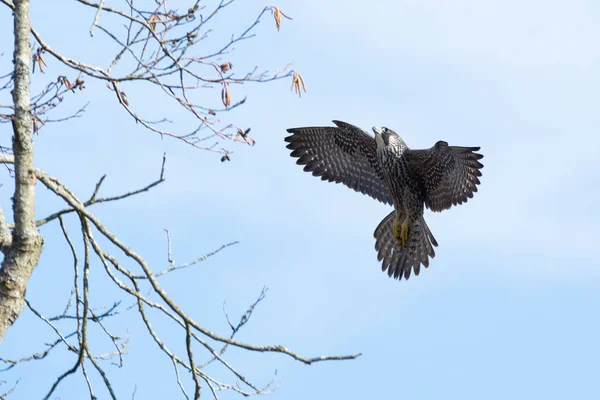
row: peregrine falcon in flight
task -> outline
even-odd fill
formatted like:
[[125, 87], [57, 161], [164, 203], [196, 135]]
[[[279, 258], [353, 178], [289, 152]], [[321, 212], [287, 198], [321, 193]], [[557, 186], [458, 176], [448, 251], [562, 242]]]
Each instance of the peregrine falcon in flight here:
[[382, 270], [397, 279], [409, 278], [412, 270], [418, 276], [421, 263], [427, 268], [429, 264], [429, 257], [434, 258], [435, 254], [433, 247], [438, 245], [423, 216], [425, 206], [433, 211], [440, 212], [467, 201], [476, 192], [483, 165], [478, 161], [484, 156], [475, 152], [481, 148], [449, 146], [446, 141], [438, 141], [431, 149], [411, 150], [397, 133], [385, 127], [372, 127], [375, 138], [356, 126], [340, 121], [333, 121], [337, 127], [310, 127], [292, 128], [287, 130], [291, 135], [285, 138], [292, 157], [298, 158], [297, 164], [304, 165], [304, 170], [324, 180], [343, 184], [356, 191], [366, 194], [383, 203], [393, 205], [395, 210], [383, 219], [375, 230], [375, 248], [378, 253], [378, 260], [382, 262]]

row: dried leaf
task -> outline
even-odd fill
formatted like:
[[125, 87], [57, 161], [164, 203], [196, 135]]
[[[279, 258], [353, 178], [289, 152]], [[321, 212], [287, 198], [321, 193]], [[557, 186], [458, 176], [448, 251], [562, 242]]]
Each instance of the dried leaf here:
[[126, 94], [124, 92], [120, 92], [120, 96], [123, 103], [127, 106], [129, 106], [129, 104], [126, 98]]
[[216, 116], [216, 112], [213, 110], [211, 109], [207, 112], [211, 115]]
[[276, 7], [274, 7], [274, 12], [273, 12], [276, 24], [277, 29], [279, 32], [281, 25], [281, 14], [278, 8]]
[[63, 82], [67, 88], [74, 92], [73, 85], [71, 85], [71, 84], [66, 77], [63, 80]]
[[46, 66], [47, 66], [43, 59], [42, 54], [41, 56], [41, 52], [38, 57], [38, 63], [40, 71], [40, 72], [44, 73], [44, 71], [43, 67]]
[[281, 11], [278, 7], [272, 5], [271, 10], [272, 11], [276, 24], [277, 29], [279, 32], [281, 25], [281, 16], [282, 16], [290, 20], [292, 20], [293, 19]]
[[293, 76], [293, 80], [292, 85], [290, 90], [294, 90], [299, 96], [300, 97], [302, 96], [302, 92], [303, 90], [305, 94], [306, 92], [306, 85], [304, 80], [302, 76], [295, 71], [294, 70]]
[[241, 130], [243, 129], [237, 128], [237, 133], [234, 139], [233, 138], [234, 142], [236, 142], [242, 139], [250, 146], [254, 146], [256, 142], [253, 138], [249, 137], [248, 134], [250, 132], [251, 128], [246, 129], [246, 131]]
[[35, 73], [36, 64], [38, 65], [40, 72], [44, 73], [44, 68], [42, 67], [47, 66], [43, 58], [42, 54], [44, 50], [40, 47], [34, 52], [32, 57], [33, 65], [33, 73]]
[[253, 146], [254, 146], [256, 142], [255, 141], [254, 139], [246, 135], [242, 137], [244, 138], [244, 140], [248, 145]]
[[72, 84], [70, 82], [67, 78], [66, 76], [59, 76], [58, 79], [58, 83], [62, 84], [68, 89], [74, 92], [75, 86]]
[[45, 125], [45, 122], [38, 117], [37, 115], [33, 115], [33, 132], [37, 134], [39, 134], [39, 124], [44, 125]]
[[79, 88], [77, 89], [81, 90], [85, 89], [84, 82], [84, 80], [83, 80], [78, 77], [75, 82], [74, 88]]
[[225, 107], [227, 108], [229, 107], [231, 103], [231, 99], [229, 90], [227, 84], [224, 84], [221, 95], [222, 95], [222, 101]]
[[229, 161], [231, 160], [228, 154], [224, 154], [226, 155], [222, 156], [221, 161], [222, 162]]
[[151, 27], [153, 31], [156, 31], [156, 22], [159, 21], [155, 14], [152, 14], [148, 20], [148, 23]]
[[233, 68], [233, 66], [231, 62], [227, 62], [225, 63], [224, 63], [219, 66], [222, 74]]
[[189, 20], [193, 19], [194, 17], [195, 12], [199, 9], [198, 1], [194, 6], [193, 8], [189, 8], [188, 11], [187, 16], [186, 14], [186, 19]]

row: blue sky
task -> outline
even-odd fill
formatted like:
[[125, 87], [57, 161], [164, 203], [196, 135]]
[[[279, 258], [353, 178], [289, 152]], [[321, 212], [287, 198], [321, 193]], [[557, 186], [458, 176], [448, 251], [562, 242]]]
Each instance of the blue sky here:
[[[228, 351], [232, 363], [260, 383], [269, 381], [274, 371], [285, 380], [272, 399], [388, 398], [400, 396], [411, 399], [598, 398], [599, 322], [598, 202], [600, 178], [599, 48], [598, 4], [590, 1], [381, 1], [369, 4], [356, 1], [283, 1], [275, 3], [295, 20], [285, 21], [279, 34], [268, 17], [257, 29], [258, 37], [239, 47], [230, 59], [239, 71], [257, 64], [269, 70], [291, 62], [307, 81], [309, 91], [301, 100], [288, 91], [290, 81], [231, 89], [234, 97], [248, 94], [247, 104], [226, 116], [233, 122], [251, 127], [257, 146], [235, 145], [231, 163], [220, 163], [217, 157], [153, 135], [130, 120], [102, 84], [87, 82], [88, 90], [70, 99], [57, 115], [92, 100], [84, 118], [45, 128], [36, 140], [36, 165], [57, 176], [85, 199], [102, 173], [108, 175], [103, 191], [108, 195], [145, 184], [157, 176], [163, 151], [168, 153], [167, 182], [148, 194], [93, 210], [116, 235], [145, 257], [157, 270], [167, 266], [163, 227], [171, 230], [175, 261], [185, 262], [234, 240], [241, 242], [195, 267], [163, 278], [162, 285], [195, 318], [213, 331], [228, 333], [221, 309], [224, 300], [232, 316], [243, 312], [265, 285], [270, 292], [238, 339], [258, 344], [282, 344], [304, 355], [364, 353], [358, 360], [304, 366], [283, 356]], [[430, 268], [408, 281], [397, 282], [381, 272], [374, 249], [373, 230], [390, 209], [342, 186], [322, 182], [296, 166], [283, 141], [288, 127], [329, 124], [335, 118], [366, 128], [384, 124], [400, 133], [410, 147], [425, 148], [442, 139], [454, 145], [479, 146], [485, 156], [481, 190], [465, 205], [425, 217], [440, 245]], [[137, 384], [136, 399], [160, 399], [179, 394], [170, 363], [143, 332], [138, 316], [132, 313], [112, 324], [112, 329], [131, 336], [124, 368], [108, 367], [119, 393], [128, 399]], [[55, 225], [41, 228], [47, 244], [27, 292], [27, 298], [48, 316], [61, 311], [70, 290], [71, 259]], [[33, 2], [33, 23], [55, 48], [91, 62], [102, 60], [107, 50], [86, 34], [93, 16], [88, 12], [72, 18]], [[21, 376], [16, 398], [41, 397], [58, 372], [71, 366], [75, 359], [63, 352], [22, 370], [0, 375], [9, 382]], [[4, 357], [24, 356], [53, 338], [51, 332], [26, 311], [5, 337], [0, 352]], [[190, 120], [175, 107], [140, 90], [127, 89], [128, 99], [149, 117], [165, 111], [183, 129]], [[253, 0], [234, 5], [220, 16], [229, 30], [237, 31], [266, 4]], [[92, 298], [99, 304], [109, 304], [113, 290], [104, 279], [100, 264], [95, 264]], [[40, 186], [37, 213], [40, 218], [64, 205]], [[72, 378], [55, 394], [64, 400], [87, 394], [81, 377]], [[183, 351], [181, 332], [165, 323], [159, 330], [174, 348]], [[6, 175], [0, 190], [3, 211], [9, 212], [12, 187]], [[10, 15], [0, 10], [0, 36], [10, 35]], [[9, 51], [2, 49], [2, 72], [10, 65]], [[48, 71], [62, 70], [50, 59]], [[218, 92], [204, 95], [218, 100]], [[8, 138], [8, 124], [0, 127]]]

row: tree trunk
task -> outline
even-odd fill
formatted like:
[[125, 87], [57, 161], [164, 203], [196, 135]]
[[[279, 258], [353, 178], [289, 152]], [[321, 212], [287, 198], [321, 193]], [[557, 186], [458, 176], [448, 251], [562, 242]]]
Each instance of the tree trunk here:
[[[11, 240], [7, 236], [6, 220], [0, 212], [0, 239], [4, 242], [0, 248], [6, 253], [0, 271], [0, 341], [8, 329], [17, 319], [24, 305], [26, 286], [33, 270], [38, 263], [43, 244], [43, 240], [36, 226], [34, 207], [36, 178], [34, 174], [32, 128], [32, 115], [30, 105], [30, 67], [31, 61], [29, 9], [29, 0], [14, 0], [14, 32], [15, 42], [13, 62], [14, 66], [14, 89], [12, 93], [14, 108], [14, 115], [12, 119], [13, 133], [13, 145], [15, 172], [15, 193], [13, 199], [14, 228]], [[10, 246], [5, 242], [10, 240]]]

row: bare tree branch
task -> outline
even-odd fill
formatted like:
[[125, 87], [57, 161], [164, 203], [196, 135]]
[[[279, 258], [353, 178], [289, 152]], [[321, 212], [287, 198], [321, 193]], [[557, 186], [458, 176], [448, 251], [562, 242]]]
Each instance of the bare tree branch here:
[[[5, 392], [0, 394], [0, 399], [4, 400], [5, 399], [15, 390], [20, 380], [17, 380], [13, 386], [8, 390]], [[0, 386], [6, 383], [5, 381], [0, 381]]]
[[[66, 66], [92, 78], [106, 81], [119, 103], [133, 119], [150, 131], [179, 140], [196, 148], [220, 153], [229, 156], [232, 152], [217, 146], [220, 140], [234, 140], [241, 136], [247, 144], [254, 145], [254, 139], [241, 135], [244, 130], [231, 124], [219, 127], [219, 120], [215, 118], [217, 112], [228, 111], [244, 103], [246, 98], [232, 103], [229, 85], [253, 82], [266, 82], [291, 76], [296, 83], [301, 76], [287, 65], [281, 71], [257, 73], [257, 68], [239, 77], [232, 72], [233, 64], [219, 60], [231, 50], [234, 44], [254, 37], [253, 31], [267, 11], [273, 12], [279, 30], [281, 15], [289, 18], [274, 6], [264, 8], [253, 23], [238, 36], [234, 36], [218, 50], [202, 56], [189, 56], [191, 49], [208, 35], [199, 36], [199, 31], [223, 9], [236, 0], [221, 1], [207, 17], [197, 16], [198, 2], [185, 13], [178, 14], [174, 11], [160, 11], [160, 7], [151, 11], [138, 10], [130, 3], [131, 12], [124, 11], [87, 0], [76, 0], [81, 4], [97, 9], [92, 29], [96, 26], [121, 48], [108, 69], [84, 63], [65, 56], [42, 39], [41, 35], [33, 27], [31, 32], [41, 47], [35, 56], [41, 66], [43, 61], [42, 54], [47, 52]], [[156, 121], [151, 121], [141, 116], [129, 102], [121, 85], [137, 81], [149, 82], [190, 113], [200, 123], [192, 133], [178, 133], [171, 130], [158, 127]], [[194, 103], [189, 95], [192, 90], [212, 88], [214, 84], [222, 87], [221, 100], [225, 108], [207, 107]], [[127, 34], [122, 38], [99, 24], [98, 20], [101, 10], [125, 21]], [[114, 68], [127, 54], [135, 61], [136, 67], [128, 73], [118, 76], [113, 75]], [[218, 140], [215, 144], [207, 146], [202, 143], [211, 138]], [[207, 135], [199, 136], [200, 131], [208, 131]]]
[[[257, 384], [231, 361], [227, 349], [234, 347], [257, 353], [280, 353], [306, 364], [330, 360], [350, 360], [361, 355], [304, 357], [281, 345], [255, 345], [239, 340], [241, 332], [266, 294], [266, 287], [234, 324], [223, 302], [225, 335], [208, 329], [180, 307], [159, 282], [161, 276], [193, 266], [237, 243], [231, 242], [187, 263], [177, 264], [171, 250], [171, 234], [167, 231], [167, 267], [156, 268], [109, 230], [105, 224], [89, 210], [92, 205], [118, 201], [147, 192], [165, 181], [166, 153], [163, 157], [159, 177], [141, 188], [116, 195], [101, 197], [100, 192], [106, 176], [99, 178], [88, 201], [83, 201], [57, 178], [35, 167], [33, 156], [33, 136], [41, 133], [49, 123], [66, 121], [83, 115], [90, 100], [82, 101], [73, 113], [56, 116], [57, 108], [67, 99], [87, 94], [85, 79], [100, 80], [131, 119], [149, 131], [172, 138], [195, 148], [220, 153], [222, 161], [229, 161], [232, 153], [223, 143], [239, 142], [249, 146], [255, 145], [250, 130], [221, 120], [221, 115], [247, 102], [239, 87], [248, 83], [262, 83], [290, 77], [293, 89], [300, 95], [307, 89], [303, 78], [288, 65], [279, 70], [262, 72], [256, 67], [234, 66], [229, 58], [235, 46], [254, 37], [259, 23], [271, 13], [278, 31], [283, 18], [292, 19], [275, 6], [264, 7], [238, 34], [228, 34], [224, 40], [205, 40], [212, 35], [211, 24], [218, 23], [224, 9], [237, 0], [221, 0], [210, 5], [190, 0], [190, 7], [181, 11], [168, 7], [168, 0], [141, 3], [125, 0], [122, 11], [102, 0], [76, 0], [78, 4], [93, 11], [89, 34], [112, 51], [112, 57], [98, 65], [84, 62], [62, 52], [60, 43], [50, 43], [29, 22], [29, 0], [0, 0], [14, 15], [14, 70], [0, 76], [0, 91], [12, 90], [12, 104], [0, 104], [0, 123], [12, 123], [14, 143], [0, 145], [0, 160], [15, 183], [13, 221], [8, 221], [0, 209], [0, 249], [4, 254], [0, 275], [0, 340], [26, 304], [40, 325], [50, 327], [51, 338], [40, 351], [12, 359], [0, 358], [6, 371], [28, 363], [46, 359], [58, 349], [72, 357], [68, 369], [57, 374], [44, 394], [46, 399], [55, 397], [68, 376], [76, 375], [85, 381], [90, 398], [104, 397], [117, 398], [111, 379], [111, 366], [123, 366], [129, 335], [106, 321], [138, 315], [157, 349], [171, 361], [177, 383], [184, 397], [198, 399], [203, 393], [217, 399], [220, 391], [229, 390], [244, 396], [269, 394], [282, 382], [275, 374], [266, 384]], [[37, 228], [53, 221], [58, 223], [72, 259], [72, 289], [61, 314], [47, 314], [24, 297], [27, 282], [39, 260], [43, 240]], [[145, 116], [147, 108], [125, 92], [142, 83], [159, 94], [158, 101], [170, 102], [187, 115], [185, 127], [179, 114], [174, 118], [169, 115]], [[53, 194], [62, 199], [67, 205], [37, 221], [34, 213], [35, 187], [38, 180]], [[92, 285], [90, 271], [95, 265], [93, 279], [103, 279], [119, 291], [120, 296], [98, 306], [96, 284]], [[173, 322], [186, 347], [167, 336], [161, 337], [154, 324]], [[32, 75], [41, 82], [39, 92], [31, 96], [29, 84]], [[73, 222], [80, 228], [77, 232], [67, 229]]]
[[192, 331], [190, 325], [186, 320], [186, 346], [190, 368], [192, 373], [194, 384], [195, 384], [194, 399], [195, 400], [199, 399], [201, 394], [201, 385], [199, 381], [197, 370], [196, 368], [192, 351]]
[[360, 354], [345, 356], [324, 356], [307, 358], [303, 357], [280, 345], [274, 346], [256, 346], [233, 340], [215, 333], [203, 327], [195, 321], [182, 310], [176, 302], [172, 300], [162, 288], [152, 271], [144, 259], [134, 251], [128, 247], [113, 234], [93, 215], [84, 206], [71, 191], [56, 178], [49, 175], [40, 170], [36, 170], [36, 174], [41, 182], [49, 189], [62, 198], [73, 208], [90, 221], [99, 232], [125, 254], [134, 260], [141, 267], [151, 284], [153, 289], [168, 306], [171, 310], [197, 330], [214, 340], [225, 343], [248, 350], [260, 352], [275, 352], [287, 354], [293, 358], [306, 364], [311, 364], [315, 362], [331, 360], [341, 360], [357, 358]]
[[[194, 399], [199, 396], [202, 380], [216, 399], [218, 390], [232, 390], [246, 396], [256, 394], [266, 394], [277, 388], [271, 382], [262, 389], [250, 381], [239, 371], [222, 357], [229, 345], [256, 352], [271, 352], [282, 353], [306, 364], [330, 360], [347, 360], [357, 358], [360, 354], [336, 356], [304, 357], [282, 346], [258, 346], [238, 341], [233, 338], [249, 320], [256, 306], [264, 299], [267, 289], [263, 288], [258, 298], [241, 317], [236, 326], [232, 324], [225, 309], [225, 313], [231, 332], [229, 337], [216, 334], [198, 323], [182, 310], [158, 283], [157, 278], [166, 273], [189, 266], [203, 260], [230, 245], [226, 245], [187, 264], [176, 266], [171, 253], [169, 234], [167, 256], [171, 266], [161, 272], [155, 273], [143, 258], [115, 237], [86, 207], [73, 192], [57, 179], [36, 168], [34, 172], [38, 180], [67, 203], [70, 209], [76, 212], [80, 220], [85, 251], [83, 296], [79, 291], [77, 259], [76, 253], [72, 250], [75, 267], [75, 288], [76, 318], [78, 322], [77, 334], [79, 338], [79, 346], [71, 345], [52, 323], [50, 319], [42, 316], [35, 309], [31, 308], [34, 313], [53, 328], [62, 342], [79, 355], [78, 363], [58, 378], [48, 394], [50, 396], [65, 377], [76, 372], [80, 365], [86, 381], [90, 381], [83, 369], [88, 358], [102, 378], [111, 397], [115, 396], [108, 377], [97, 360], [105, 357], [92, 355], [89, 346], [87, 330], [82, 329], [87, 321], [97, 322], [101, 329], [112, 341], [116, 351], [106, 357], [121, 356], [126, 343], [121, 345], [116, 342], [119, 338], [109, 332], [100, 322], [104, 316], [112, 315], [112, 309], [98, 317], [89, 307], [86, 274], [89, 263], [88, 244], [99, 258], [110, 278], [119, 288], [135, 298], [139, 312], [149, 333], [157, 345], [172, 361], [177, 381], [184, 395], [188, 397], [179, 374], [179, 366], [191, 372], [194, 385]], [[186, 353], [187, 361], [172, 351], [156, 333], [145, 310], [146, 306], [159, 310], [183, 329], [186, 336]], [[144, 275], [136, 275], [122, 265], [116, 257], [103, 250], [91, 231], [91, 225], [123, 253], [133, 260], [144, 271]], [[221, 382], [201, 370], [213, 362], [217, 362], [228, 370], [238, 380], [246, 386], [249, 390]], [[197, 365], [192, 348], [195, 342], [210, 353], [210, 359], [201, 365]], [[148, 281], [154, 293], [158, 295], [162, 303], [152, 301], [142, 293], [139, 281]], [[111, 269], [111, 265], [131, 282], [132, 286], [127, 285], [118, 279]], [[225, 344], [218, 351], [200, 336]], [[0, 156], [0, 162], [9, 163], [13, 162], [13, 156]], [[9, 360], [3, 360], [11, 369], [16, 363]], [[64, 313], [55, 319], [69, 318], [66, 308]], [[96, 186], [92, 199], [96, 196], [102, 179]], [[68, 243], [72, 243], [65, 229], [64, 234]], [[83, 315], [78, 314], [80, 304]], [[58, 216], [62, 228], [62, 216]], [[93, 392], [90, 382], [89, 391]]]
[[[159, 179], [141, 188], [115, 196], [103, 198], [97, 198], [97, 195], [106, 175], [102, 176], [96, 185], [95, 189], [90, 199], [83, 203], [85, 207], [87, 207], [98, 203], [111, 202], [124, 199], [147, 191], [165, 181], [164, 176], [166, 160], [166, 152], [163, 156], [162, 164]], [[76, 211], [72, 208], [67, 208], [54, 213], [43, 219], [36, 221], [36, 225], [39, 226], [43, 225], [61, 216]], [[4, 162], [8, 163], [10, 161], [2, 161], [5, 160], [9, 160], [9, 158], [4, 158], [0, 155], [0, 162]]]

